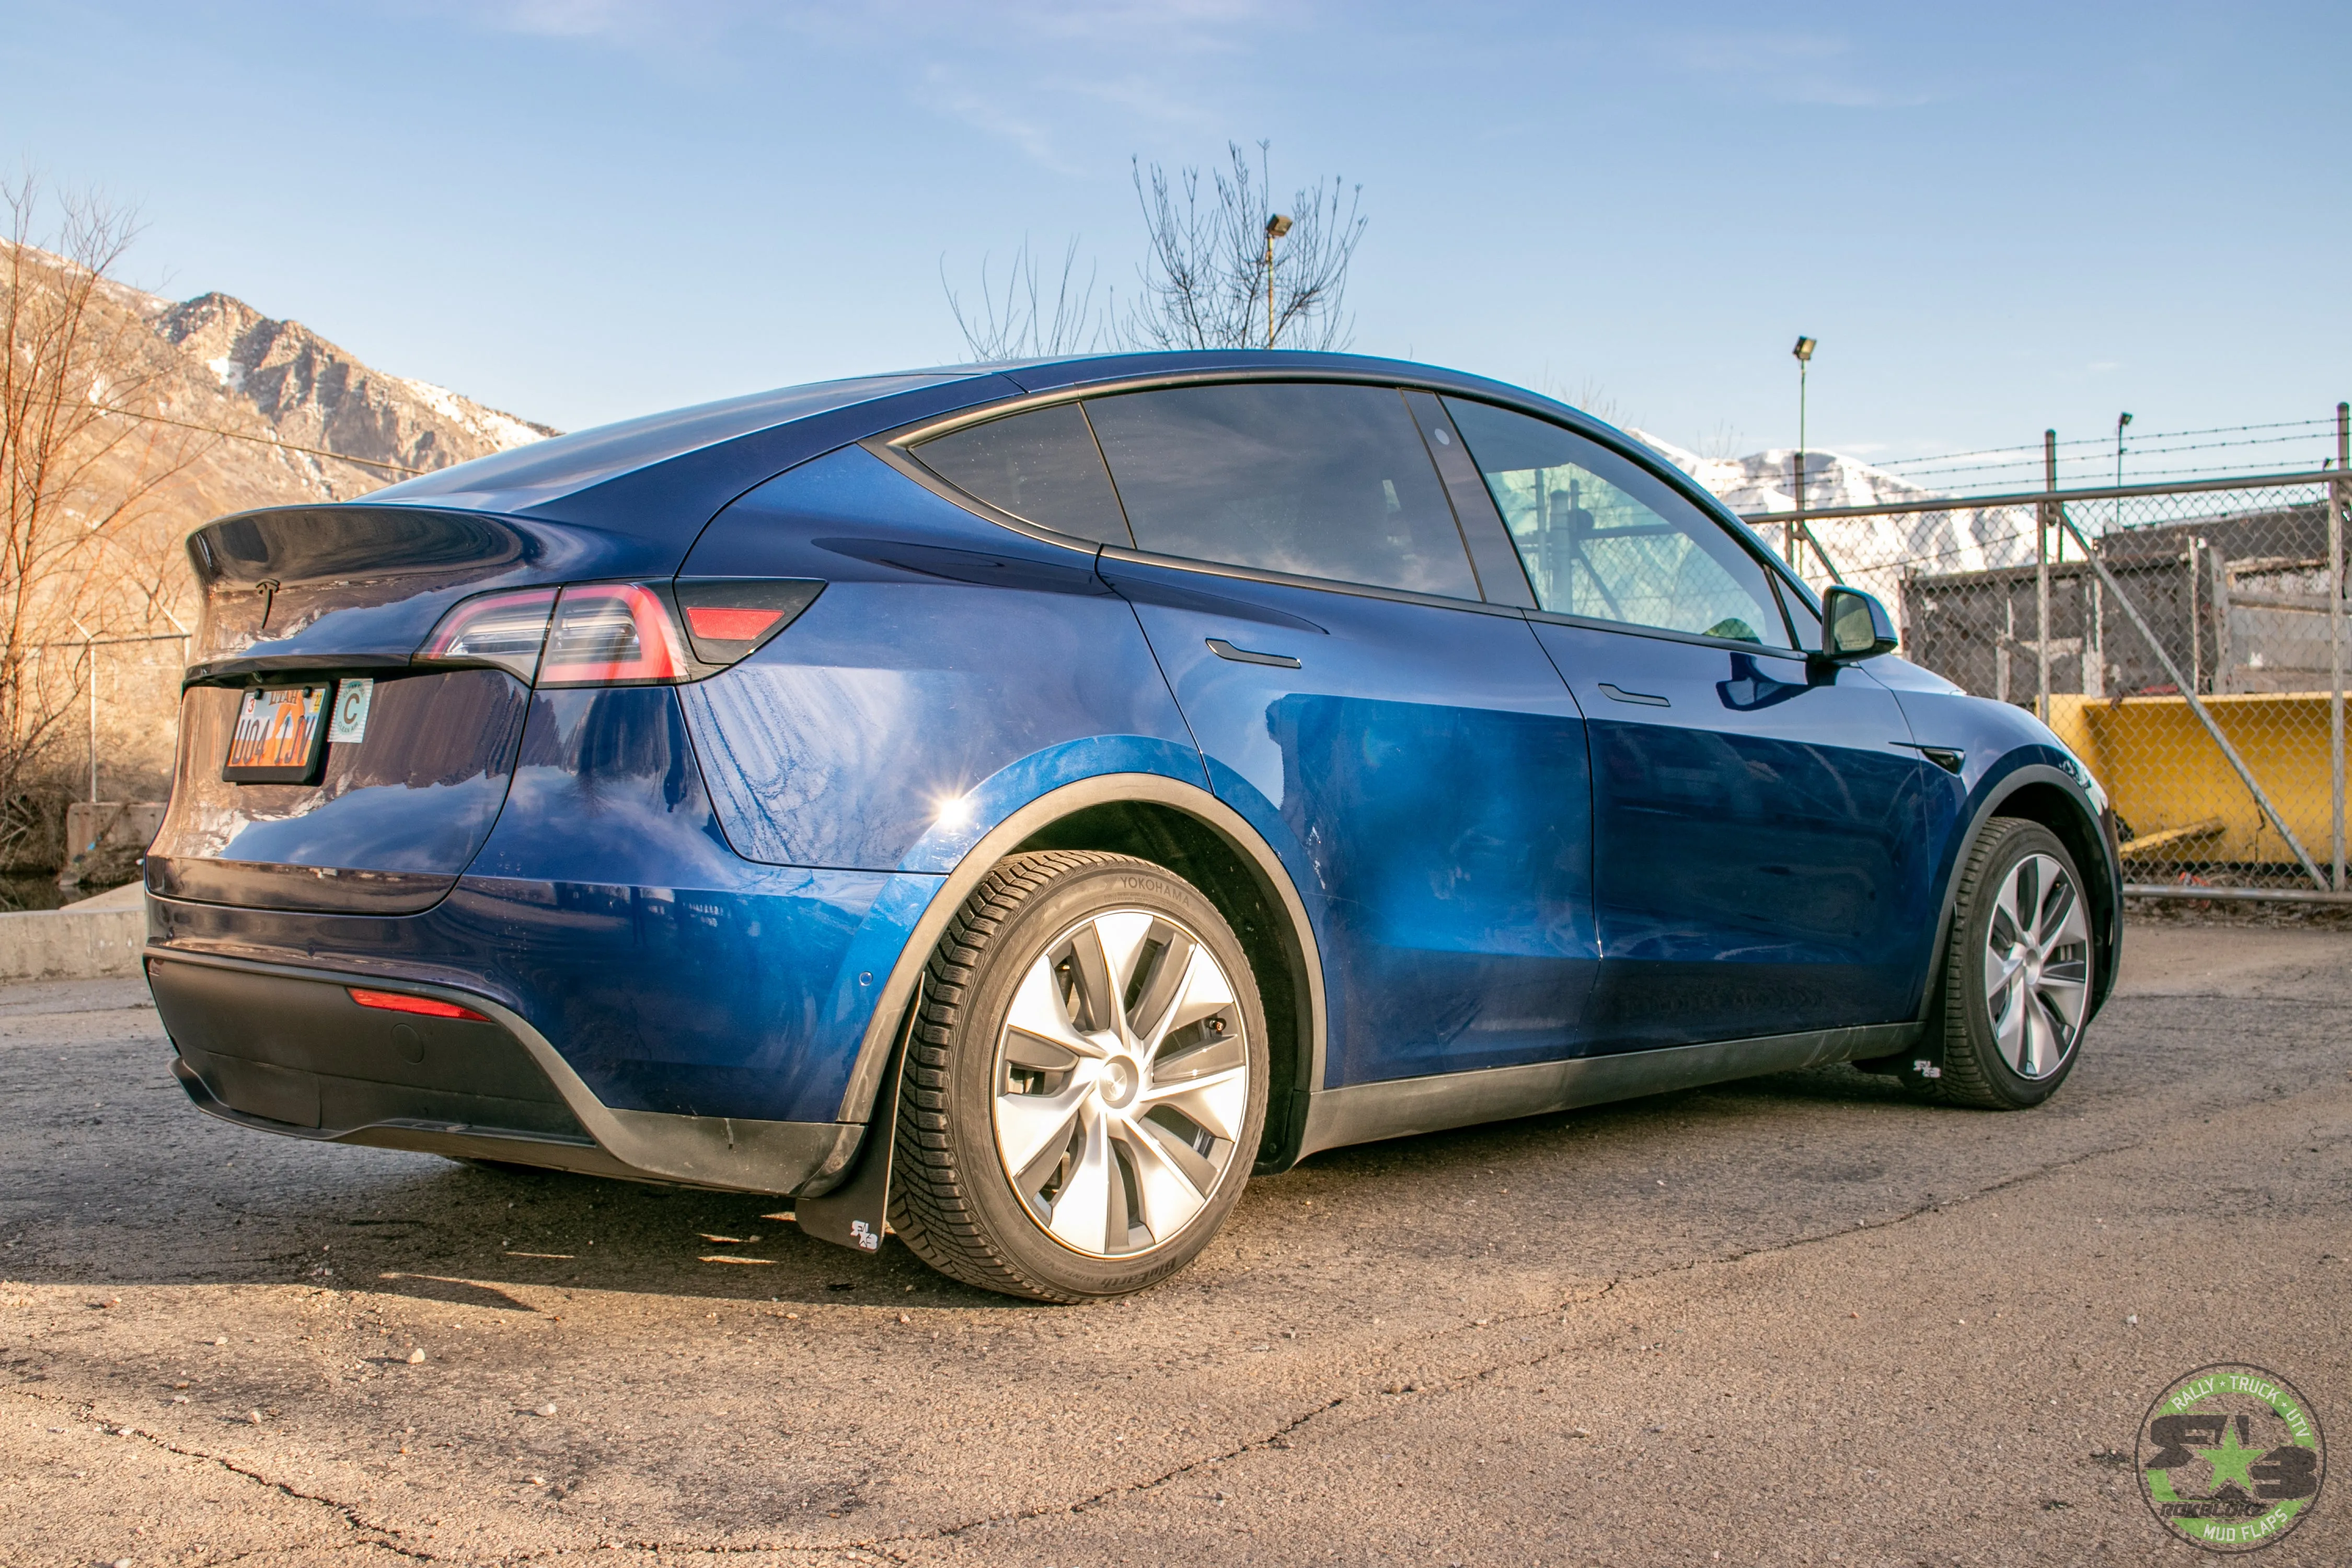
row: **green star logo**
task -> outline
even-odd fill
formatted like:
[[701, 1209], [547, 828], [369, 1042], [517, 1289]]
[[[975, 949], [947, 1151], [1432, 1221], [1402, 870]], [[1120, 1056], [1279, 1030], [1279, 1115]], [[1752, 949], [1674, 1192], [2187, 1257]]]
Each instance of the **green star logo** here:
[[2255, 1485], [2251, 1471], [2252, 1465], [2263, 1457], [2265, 1449], [2240, 1445], [2236, 1423], [2224, 1425], [2222, 1445], [2213, 1447], [2193, 1447], [2191, 1452], [2210, 1464], [2211, 1470], [2210, 1492], [2218, 1493], [2225, 1484], [2234, 1484], [2251, 1496]]

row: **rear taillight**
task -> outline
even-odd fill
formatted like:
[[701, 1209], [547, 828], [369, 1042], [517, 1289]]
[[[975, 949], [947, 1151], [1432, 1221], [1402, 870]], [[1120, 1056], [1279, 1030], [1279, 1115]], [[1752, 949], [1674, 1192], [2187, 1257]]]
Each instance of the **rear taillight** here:
[[762, 579], [692, 579], [678, 581], [674, 589], [695, 655], [707, 664], [725, 667], [748, 656], [791, 624], [814, 601], [824, 586], [820, 581]]
[[416, 662], [488, 665], [506, 669], [528, 684], [532, 680], [559, 592], [552, 587], [484, 595], [460, 602], [446, 614], [415, 656]]
[[651, 587], [634, 584], [571, 585], [563, 590], [550, 634], [537, 684], [540, 688], [675, 682], [692, 679], [695, 673], [663, 599]]
[[697, 579], [672, 584], [591, 584], [489, 594], [463, 601], [447, 611], [415, 657], [417, 663], [496, 666], [541, 689], [685, 682], [706, 677], [749, 656], [792, 623], [823, 591], [822, 582], [769, 579]]

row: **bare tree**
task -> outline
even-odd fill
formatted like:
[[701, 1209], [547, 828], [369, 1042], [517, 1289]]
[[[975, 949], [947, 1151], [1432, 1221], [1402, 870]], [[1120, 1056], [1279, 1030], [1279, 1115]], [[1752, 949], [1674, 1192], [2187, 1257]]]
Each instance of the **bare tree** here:
[[983, 258], [977, 304], [969, 310], [941, 267], [942, 291], [971, 354], [987, 361], [1126, 349], [1188, 349], [1286, 346], [1326, 351], [1347, 347], [1353, 323], [1342, 311], [1348, 271], [1368, 221], [1360, 211], [1361, 189], [1332, 178], [1296, 191], [1286, 213], [1272, 210], [1268, 142], [1259, 142], [1260, 168], [1253, 172], [1239, 143], [1228, 143], [1229, 167], [1210, 173], [1204, 193], [1202, 170], [1187, 167], [1171, 177], [1163, 166], [1134, 163], [1133, 179], [1146, 227], [1147, 258], [1139, 268], [1141, 296], [1122, 312], [1113, 290], [1097, 302], [1094, 268], [1078, 279], [1079, 241], [1067, 243], [1057, 277], [1039, 262], [1025, 237], [999, 290]]
[[941, 282], [952, 314], [973, 358], [984, 362], [1053, 356], [1095, 351], [1110, 341], [1108, 307], [1097, 308], [1095, 270], [1090, 264], [1083, 284], [1076, 279], [1080, 241], [1074, 237], [1068, 243], [1049, 296], [1046, 276], [1024, 237], [1007, 271], [1001, 296], [990, 279], [990, 258], [982, 258], [978, 302], [970, 312], [947, 278], [944, 256], [941, 260]]
[[1547, 365], [1533, 384], [1538, 391], [1606, 423], [1622, 426], [1627, 423], [1620, 400], [1597, 377], [1587, 374], [1573, 391], [1552, 374]]
[[1345, 348], [1353, 324], [1342, 311], [1348, 270], [1369, 220], [1360, 213], [1361, 186], [1348, 187], [1337, 177], [1296, 191], [1287, 212], [1277, 216], [1272, 203], [1267, 142], [1260, 142], [1261, 168], [1253, 172], [1239, 143], [1228, 143], [1229, 167], [1211, 173], [1205, 194], [1198, 168], [1184, 168], [1172, 180], [1163, 166], [1135, 164], [1133, 177], [1150, 246], [1141, 274], [1142, 294], [1122, 324], [1122, 335], [1138, 347], [1192, 349], [1285, 346], [1320, 350]]
[[68, 195], [58, 200], [55, 232], [35, 238], [40, 193], [31, 176], [0, 187], [8, 228], [0, 247], [0, 315], [7, 350], [0, 362], [0, 856], [34, 828], [40, 809], [27, 792], [69, 763], [74, 718], [89, 689], [98, 644], [171, 630], [177, 531], [155, 524], [145, 503], [216, 440], [158, 417], [169, 363], [145, 322], [111, 293], [108, 278], [137, 232], [131, 217], [94, 199]]

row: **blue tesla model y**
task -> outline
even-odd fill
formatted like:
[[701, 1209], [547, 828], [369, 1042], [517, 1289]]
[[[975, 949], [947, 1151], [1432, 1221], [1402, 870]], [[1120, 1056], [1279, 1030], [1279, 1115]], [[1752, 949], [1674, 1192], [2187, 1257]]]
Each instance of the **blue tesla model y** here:
[[263, 510], [211, 522], [188, 542], [204, 598], [168, 819], [147, 861], [148, 973], [187, 1094], [214, 1116], [280, 1134], [789, 1197], [806, 1231], [870, 1250], [887, 1234], [971, 1285], [1062, 1302], [1137, 1290], [1185, 1266], [1258, 1174], [1327, 1148], [1846, 1060], [1958, 1106], [2027, 1108], [2058, 1089], [2117, 969], [2120, 881], [2102, 791], [2040, 722], [1905, 663], [1885, 609], [1842, 587], [1818, 598], [1734, 517], [1639, 443], [1556, 402], [1477, 377], [1365, 357], [1264, 352], [1078, 358], [833, 381], [630, 421], [462, 465], [342, 504]]

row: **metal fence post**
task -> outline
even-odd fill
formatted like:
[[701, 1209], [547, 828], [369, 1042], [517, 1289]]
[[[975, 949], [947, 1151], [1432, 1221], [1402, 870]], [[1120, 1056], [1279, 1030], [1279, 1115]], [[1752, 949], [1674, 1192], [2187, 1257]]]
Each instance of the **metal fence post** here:
[[1792, 456], [1792, 487], [1793, 514], [1792, 522], [1784, 529], [1784, 554], [1792, 568], [1801, 575], [1802, 569], [1798, 564], [1797, 540], [1807, 533], [1804, 520], [1805, 500], [1805, 455], [1801, 445]]
[[2347, 500], [2352, 500], [2352, 483], [2347, 483], [2346, 464], [2352, 459], [2352, 404], [2339, 402], [2336, 412], [2336, 474], [2328, 489], [2328, 625], [2330, 649], [2330, 738], [2333, 887], [2338, 893], [2345, 890], [2346, 852], [2345, 813], [2346, 773], [2345, 760], [2344, 583], [2343, 521]]
[[[2051, 503], [2043, 502], [2037, 510], [2036, 573], [2037, 613], [2037, 717], [2046, 725], [2051, 720], [2050, 622], [2050, 595], [2049, 546], [2053, 522]], [[2056, 443], [2054, 427], [2045, 431], [2045, 490], [2055, 491], [2057, 488]]]

